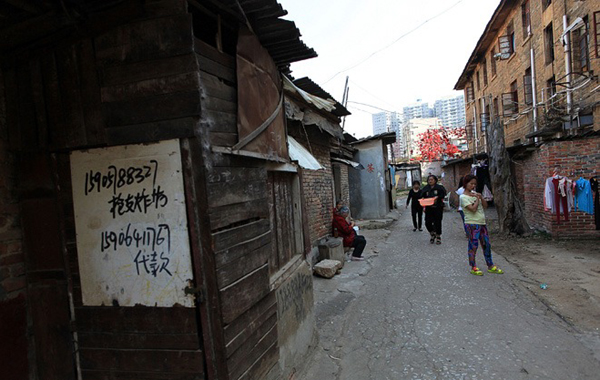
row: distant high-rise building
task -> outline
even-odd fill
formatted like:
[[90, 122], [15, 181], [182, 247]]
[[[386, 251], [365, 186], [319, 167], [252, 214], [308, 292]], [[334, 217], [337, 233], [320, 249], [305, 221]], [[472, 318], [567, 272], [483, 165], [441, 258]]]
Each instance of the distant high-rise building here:
[[375, 135], [383, 133], [397, 130], [399, 125], [402, 123], [402, 115], [397, 112], [382, 112], [372, 115], [373, 129], [373, 134]]
[[429, 118], [434, 117], [434, 110], [429, 107], [427, 102], [424, 102], [419, 98], [416, 103], [410, 105], [403, 108], [404, 122], [412, 119], [423, 118]]
[[434, 104], [435, 116], [440, 119], [442, 125], [452, 128], [465, 128], [466, 123], [464, 97], [462, 93], [461, 95], [457, 96], [443, 98], [439, 100], [436, 100]]
[[395, 159], [406, 156], [402, 148], [406, 145], [401, 143], [403, 140], [403, 136], [401, 127], [403, 118], [401, 113], [397, 112], [383, 112], [372, 115], [373, 127], [373, 134], [375, 135], [387, 132], [396, 132], [396, 142], [392, 146], [392, 150], [390, 159]]

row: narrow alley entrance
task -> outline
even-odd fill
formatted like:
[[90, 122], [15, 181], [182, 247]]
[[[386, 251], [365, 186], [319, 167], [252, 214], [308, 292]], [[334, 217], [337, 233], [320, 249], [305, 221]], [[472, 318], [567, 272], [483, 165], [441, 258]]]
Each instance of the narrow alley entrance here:
[[[347, 262], [342, 273], [331, 280], [315, 279], [316, 313], [320, 342], [310, 368], [300, 379], [307, 380], [319, 378], [351, 380], [414, 379], [595, 379], [600, 370], [600, 363], [595, 359], [593, 350], [585, 346], [576, 331], [530, 293], [524, 286], [523, 276], [501, 256], [494, 255], [495, 263], [507, 271], [504, 275], [486, 274], [481, 277], [469, 275], [464, 236], [461, 232], [460, 218], [456, 212], [446, 212], [444, 219], [444, 240], [441, 246], [429, 245], [427, 232], [413, 232], [409, 215], [403, 214], [398, 221], [386, 230], [362, 230], [368, 241], [366, 253], [367, 262]], [[477, 259], [484, 266], [483, 255], [479, 251]]]

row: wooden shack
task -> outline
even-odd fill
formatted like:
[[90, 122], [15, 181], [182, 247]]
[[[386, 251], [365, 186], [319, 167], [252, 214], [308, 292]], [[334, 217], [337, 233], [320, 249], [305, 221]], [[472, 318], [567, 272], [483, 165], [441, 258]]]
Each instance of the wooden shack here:
[[303, 196], [306, 200], [306, 215], [305, 234], [307, 238], [307, 261], [311, 263], [318, 261], [319, 246], [324, 238], [331, 237], [332, 211], [337, 200], [343, 201], [345, 205], [350, 205], [349, 198], [348, 170], [353, 153], [353, 149], [345, 142], [343, 131], [341, 127], [341, 118], [350, 114], [343, 105], [338, 102], [313, 81], [306, 77], [291, 81], [287, 81], [284, 86], [285, 94], [285, 105], [288, 129], [288, 134], [305, 148], [307, 153], [313, 156], [320, 167], [315, 170], [303, 170], [302, 179]]
[[300, 174], [288, 157], [281, 73], [289, 73], [289, 63], [317, 56], [300, 39], [295, 23], [278, 18], [286, 13], [275, 0], [128, 0], [124, 1], [74, 0], [29, 2], [0, 0], [0, 157], [4, 178], [0, 199], [0, 336], [3, 358], [11, 363], [2, 373], [10, 379], [267, 379], [289, 378], [314, 343], [312, 276], [304, 260], [306, 242], [302, 229], [303, 208]]

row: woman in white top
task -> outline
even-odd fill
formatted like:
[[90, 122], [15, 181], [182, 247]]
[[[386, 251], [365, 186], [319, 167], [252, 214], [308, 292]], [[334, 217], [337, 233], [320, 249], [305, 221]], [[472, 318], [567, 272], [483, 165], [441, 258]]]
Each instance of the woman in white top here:
[[502, 274], [504, 272], [493, 263], [491, 252], [491, 247], [485, 219], [484, 208], [487, 208], [487, 201], [479, 194], [475, 192], [477, 181], [476, 177], [472, 175], [466, 175], [463, 179], [464, 192], [460, 197], [460, 201], [465, 217], [465, 227], [469, 237], [468, 250], [469, 264], [471, 267], [471, 274], [480, 276], [484, 273], [476, 267], [475, 256], [480, 241], [484, 252], [485, 261], [488, 267], [488, 273]]
[[469, 234], [466, 228], [465, 221], [464, 213], [462, 208], [460, 204], [460, 197], [464, 192], [463, 180], [464, 176], [459, 179], [460, 186], [456, 191], [456, 193], [459, 197], [458, 207], [458, 211], [461, 216], [463, 226], [467, 239], [469, 238]]

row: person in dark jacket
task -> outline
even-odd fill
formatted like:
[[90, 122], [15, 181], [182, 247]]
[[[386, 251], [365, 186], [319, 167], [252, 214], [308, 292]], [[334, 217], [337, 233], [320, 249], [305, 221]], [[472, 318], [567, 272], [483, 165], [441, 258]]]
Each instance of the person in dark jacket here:
[[411, 211], [414, 229], [413, 228], [413, 232], [417, 230], [422, 231], [422, 226], [423, 208], [420, 204], [418, 200], [422, 197], [420, 186], [420, 181], [413, 181], [412, 188], [409, 192], [407, 197], [406, 208], [408, 208], [409, 203], [412, 201]]
[[349, 214], [349, 209], [347, 206], [343, 206], [334, 216], [332, 224], [334, 232], [336, 231], [339, 236], [343, 238], [343, 247], [354, 247], [351, 260], [356, 261], [363, 261], [362, 253], [366, 245], [366, 240], [364, 236], [358, 235], [354, 229], [354, 222], [348, 223], [347, 218]]
[[443, 209], [444, 205], [443, 201], [446, 195], [446, 190], [442, 185], [438, 184], [438, 178], [434, 175], [429, 175], [427, 181], [428, 184], [421, 190], [422, 198], [434, 198], [434, 202], [433, 205], [425, 207], [425, 225], [431, 236], [430, 243], [441, 244]]

